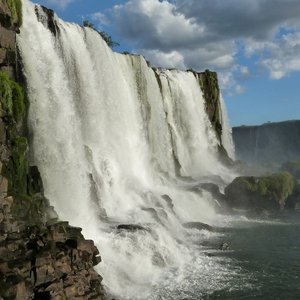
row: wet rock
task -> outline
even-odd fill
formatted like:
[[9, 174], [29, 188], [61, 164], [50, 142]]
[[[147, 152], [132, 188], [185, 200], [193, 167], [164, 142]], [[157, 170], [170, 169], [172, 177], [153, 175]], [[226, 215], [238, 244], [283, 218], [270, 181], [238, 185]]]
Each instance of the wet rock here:
[[121, 224], [117, 226], [117, 230], [122, 231], [120, 230], [125, 230], [131, 232], [142, 231], [146, 231], [150, 230], [140, 225], [134, 224]]
[[166, 195], [162, 195], [162, 200], [163, 198], [166, 202], [169, 208], [172, 210], [174, 209], [174, 207], [172, 199], [169, 197], [171, 196], [169, 196], [165, 194]]
[[290, 209], [297, 209], [299, 207], [300, 203], [300, 180], [296, 180], [293, 192], [292, 193], [287, 199], [285, 204], [285, 208]]
[[[55, 15], [54, 11], [43, 6], [41, 6], [41, 8], [43, 12], [41, 15], [38, 7], [37, 6], [35, 11], [39, 21], [50, 30], [53, 34], [55, 37], [59, 32], [59, 28], [57, 25], [54, 17]], [[46, 19], [45, 17], [46, 15]]]
[[219, 247], [219, 250], [225, 251], [230, 250], [230, 247], [228, 242], [222, 242]]
[[5, 28], [1, 26], [0, 27], [0, 47], [3, 48], [13, 50], [15, 49], [15, 43], [16, 33], [13, 31]]
[[42, 195], [44, 191], [43, 184], [40, 173], [37, 167], [38, 166], [30, 166], [28, 171], [27, 182], [28, 193], [31, 195], [33, 195], [37, 193], [42, 193]]
[[4, 177], [0, 175], [0, 192], [2, 196], [6, 196], [7, 195], [8, 187], [8, 182], [7, 178]]
[[254, 211], [266, 210], [271, 211], [275, 211], [284, 208], [287, 198], [292, 194], [294, 187], [294, 180], [291, 174], [287, 172], [258, 177], [250, 176], [252, 177], [241, 176], [234, 179], [232, 183], [228, 185], [225, 189], [226, 202], [232, 207], [240, 209], [248, 209]]
[[215, 229], [211, 226], [207, 224], [200, 222], [187, 222], [189, 223], [184, 223], [183, 226], [184, 228], [193, 229], [201, 230], [214, 231]]
[[212, 195], [214, 199], [224, 201], [225, 195], [221, 193], [218, 185], [213, 183], [202, 183], [197, 186], [198, 187], [207, 191]]

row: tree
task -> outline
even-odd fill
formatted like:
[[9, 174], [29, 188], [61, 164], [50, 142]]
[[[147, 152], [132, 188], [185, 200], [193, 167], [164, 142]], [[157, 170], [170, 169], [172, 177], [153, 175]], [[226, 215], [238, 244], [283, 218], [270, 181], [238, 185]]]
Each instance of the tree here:
[[97, 31], [99, 30], [95, 29], [94, 24], [93, 24], [89, 21], [88, 20], [84, 20], [83, 22], [83, 26], [86, 27], [88, 27], [96, 31], [100, 35], [110, 48], [115, 48], [113, 47], [119, 46], [119, 43], [113, 40], [111, 36], [105, 32], [103, 31]]

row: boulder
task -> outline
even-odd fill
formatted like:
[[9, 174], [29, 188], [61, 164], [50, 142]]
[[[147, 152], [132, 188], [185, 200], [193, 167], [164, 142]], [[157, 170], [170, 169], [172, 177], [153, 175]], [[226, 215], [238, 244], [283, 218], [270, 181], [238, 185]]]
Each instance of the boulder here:
[[130, 232], [143, 231], [148, 231], [150, 230], [140, 225], [134, 224], [121, 224], [117, 226], [117, 230], [120, 231], [125, 230]]
[[295, 178], [296, 179], [300, 179], [300, 161], [296, 161], [292, 162], [287, 162], [281, 165], [281, 171], [285, 171], [291, 173]]
[[230, 250], [230, 247], [228, 242], [222, 242], [219, 247], [219, 250], [225, 251]]
[[214, 231], [214, 228], [211, 226], [207, 224], [200, 222], [188, 222], [183, 224], [183, 227], [190, 229], [205, 230], [210, 231]]
[[6, 28], [0, 26], [0, 34], [1, 38], [0, 43], [0, 47], [2, 47], [8, 49], [14, 50], [15, 48], [16, 42], [15, 44], [16, 34], [14, 31], [6, 29]]
[[295, 183], [295, 188], [294, 186], [293, 192], [287, 199], [286, 201], [285, 208], [290, 209], [297, 209], [299, 207], [300, 201], [300, 180], [297, 180]]
[[272, 211], [284, 208], [287, 198], [293, 193], [294, 183], [293, 177], [288, 171], [276, 174], [259, 177], [252, 177], [243, 176], [235, 178], [225, 189], [226, 202], [232, 207], [240, 209], [259, 210], [267, 210]]

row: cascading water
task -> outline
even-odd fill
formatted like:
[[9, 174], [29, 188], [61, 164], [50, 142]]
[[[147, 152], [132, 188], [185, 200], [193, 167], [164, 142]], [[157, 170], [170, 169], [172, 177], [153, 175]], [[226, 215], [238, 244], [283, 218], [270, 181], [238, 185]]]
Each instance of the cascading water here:
[[228, 154], [228, 155], [231, 159], [235, 159], [235, 148], [232, 136], [232, 130], [229, 126], [227, 111], [224, 100], [222, 95], [220, 95], [221, 114], [222, 128], [222, 142]]
[[[103, 260], [99, 268], [109, 292], [124, 299], [179, 299], [188, 298], [197, 290], [197, 296], [203, 291], [217, 288], [226, 269], [216, 260], [206, 257], [199, 249], [200, 232], [181, 227], [184, 222], [198, 221], [217, 224], [221, 219], [214, 211], [214, 201], [208, 193], [195, 188], [203, 178], [222, 178], [229, 181], [228, 170], [217, 160], [218, 142], [205, 111], [205, 104], [197, 76], [191, 72], [152, 70], [142, 56], [124, 55], [112, 52], [97, 32], [89, 28], [83, 28], [78, 25], [66, 23], [55, 17], [58, 32], [55, 36], [47, 27], [47, 17], [42, 8], [24, 0], [24, 21], [18, 41], [28, 87], [30, 106], [28, 119], [31, 136], [31, 163], [38, 166], [44, 183], [45, 194], [62, 219], [68, 220], [71, 224], [82, 227], [86, 237], [94, 240], [100, 250]], [[136, 232], [115, 229], [120, 224], [136, 224], [144, 227]]]

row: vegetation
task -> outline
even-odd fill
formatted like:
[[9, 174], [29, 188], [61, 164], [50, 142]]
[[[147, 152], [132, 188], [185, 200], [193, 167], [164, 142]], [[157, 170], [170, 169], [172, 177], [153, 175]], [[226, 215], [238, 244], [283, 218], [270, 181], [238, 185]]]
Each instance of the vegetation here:
[[23, 88], [16, 82], [10, 79], [7, 73], [4, 72], [0, 72], [0, 103], [1, 115], [7, 115], [10, 119], [14, 119], [17, 123], [24, 115], [25, 111], [25, 97]]
[[[220, 103], [219, 98], [220, 92], [218, 82], [217, 73], [209, 71], [210, 70], [205, 70], [205, 72], [199, 74], [199, 83], [204, 96], [206, 106], [206, 110], [208, 114], [210, 120], [220, 142], [221, 141], [222, 131], [222, 127], [220, 117]], [[188, 71], [193, 71], [192, 69]]]
[[281, 167], [281, 170], [284, 171], [290, 172], [296, 179], [300, 179], [300, 161], [296, 161], [292, 162], [288, 162], [284, 163]]
[[16, 195], [27, 195], [27, 184], [28, 164], [26, 158], [28, 147], [27, 138], [18, 136], [12, 140], [10, 144], [11, 148], [11, 158], [8, 164], [6, 172], [7, 177], [9, 181], [9, 185], [8, 190], [9, 194]]
[[254, 188], [256, 188], [258, 193], [261, 195], [266, 196], [270, 199], [273, 199], [281, 205], [283, 205], [285, 200], [286, 200], [289, 195], [292, 194], [294, 186], [294, 181], [293, 177], [290, 173], [286, 172], [281, 173], [259, 178]]
[[294, 178], [290, 173], [286, 172], [281, 172], [281, 173], [269, 175], [261, 177], [237, 177], [225, 190], [226, 196], [231, 203], [235, 206], [240, 207], [244, 206], [249, 207], [280, 208], [284, 207], [286, 199], [293, 193], [294, 185]]
[[105, 32], [103, 31], [97, 31], [99, 30], [95, 29], [94, 24], [93, 24], [89, 21], [88, 20], [84, 20], [83, 22], [83, 26], [86, 27], [92, 28], [94, 30], [99, 33], [104, 40], [110, 48], [115, 48], [113, 47], [119, 46], [119, 43], [113, 40], [111, 36]]
[[28, 146], [26, 138], [18, 135], [18, 125], [25, 115], [25, 97], [23, 88], [16, 82], [9, 78], [8, 74], [4, 72], [0, 72], [0, 104], [1, 116], [6, 124], [8, 145], [10, 152], [10, 159], [2, 171], [9, 182], [8, 190], [9, 194], [27, 194], [27, 182], [28, 164], [26, 160], [26, 155]]
[[11, 12], [12, 16], [12, 23], [18, 26], [21, 26], [22, 24], [22, 0], [6, 0]]

